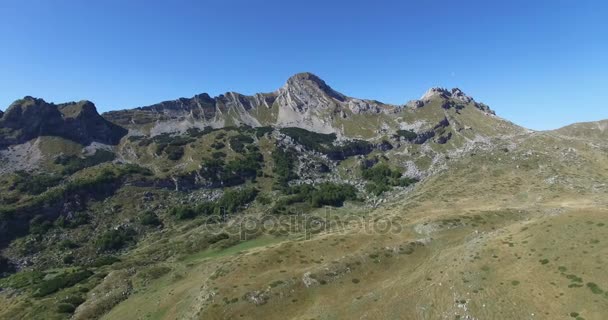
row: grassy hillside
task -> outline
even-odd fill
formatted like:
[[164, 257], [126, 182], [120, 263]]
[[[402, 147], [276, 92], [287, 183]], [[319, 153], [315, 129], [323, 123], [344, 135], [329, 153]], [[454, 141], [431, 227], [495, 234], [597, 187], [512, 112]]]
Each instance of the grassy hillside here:
[[[603, 242], [608, 232], [606, 222], [608, 163], [602, 123], [576, 125], [551, 132], [531, 132], [493, 115], [481, 104], [431, 96], [420, 106], [372, 115], [353, 114], [331, 118], [342, 130], [324, 134], [293, 127], [263, 127], [185, 128], [174, 133], [151, 134], [141, 128], [131, 131], [116, 146], [96, 143], [85, 146], [56, 136], [42, 136], [0, 152], [4, 170], [0, 176], [0, 319], [341, 319], [345, 318], [432, 319], [603, 319], [608, 311], [608, 278], [603, 269], [608, 250]], [[274, 105], [255, 116], [276, 120], [277, 111]], [[63, 109], [67, 116], [79, 110]]]

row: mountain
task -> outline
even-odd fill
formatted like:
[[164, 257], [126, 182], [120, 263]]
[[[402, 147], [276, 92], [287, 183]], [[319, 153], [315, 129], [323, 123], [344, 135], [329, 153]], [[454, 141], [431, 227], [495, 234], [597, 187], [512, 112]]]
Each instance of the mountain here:
[[20, 144], [41, 136], [57, 136], [83, 144], [89, 144], [93, 142], [97, 142], [116, 145], [128, 131], [109, 122], [98, 114], [94, 105], [88, 101], [73, 102], [56, 105], [47, 103], [43, 100], [30, 97], [26, 97], [11, 104], [0, 119], [0, 127], [2, 134], [0, 138], [0, 148], [6, 147], [10, 145]]
[[383, 127], [396, 129], [399, 125], [399, 116], [411, 109], [415, 109], [442, 99], [448, 101], [443, 107], [459, 109], [469, 105], [489, 114], [494, 114], [488, 107], [475, 101], [458, 89], [448, 90], [437, 88], [429, 90], [421, 100], [415, 100], [406, 105], [392, 105], [373, 100], [352, 98], [334, 90], [321, 79], [310, 73], [300, 73], [289, 78], [283, 87], [271, 93], [261, 93], [249, 96], [231, 92], [212, 98], [207, 94], [201, 94], [189, 99], [184, 98], [129, 110], [111, 111], [102, 116], [115, 123], [142, 133], [155, 135], [161, 133], [183, 131], [193, 127], [203, 128], [207, 126], [215, 128], [244, 125], [254, 126], [297, 127], [317, 132], [334, 133], [349, 137], [370, 138], [378, 136]]
[[88, 100], [55, 105], [29, 96], [12, 104], [0, 118], [0, 319], [147, 319], [319, 319], [323, 318], [416, 319], [553, 319], [564, 318], [605, 319], [608, 296], [608, 275], [604, 269], [608, 183], [607, 121], [576, 124], [552, 131], [530, 131], [497, 116], [493, 110], [457, 89], [430, 88], [422, 97], [399, 106], [350, 97], [336, 91], [312, 73], [294, 75], [277, 91], [249, 96], [231, 92], [215, 97], [203, 94], [139, 108], [99, 114]]

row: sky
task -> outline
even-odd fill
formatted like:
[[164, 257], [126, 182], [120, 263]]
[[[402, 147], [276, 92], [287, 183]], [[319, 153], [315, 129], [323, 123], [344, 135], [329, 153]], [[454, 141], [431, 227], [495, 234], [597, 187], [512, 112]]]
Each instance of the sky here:
[[387, 103], [400, 104], [419, 97], [430, 87], [458, 87], [478, 101], [486, 103], [501, 116], [526, 127], [538, 130], [553, 129], [575, 122], [608, 119], [608, 1], [519, 1], [428, 1], [358, 1], [216, 0], [208, 1], [102, 0], [98, 1], [64, 0], [0, 0], [0, 109], [5, 109], [13, 101], [29, 94], [56, 103], [86, 99], [93, 101], [101, 112], [147, 105], [206, 92], [214, 96], [229, 91], [250, 94], [277, 90], [294, 73], [306, 71], [316, 74], [336, 90], [353, 97], [376, 99]]

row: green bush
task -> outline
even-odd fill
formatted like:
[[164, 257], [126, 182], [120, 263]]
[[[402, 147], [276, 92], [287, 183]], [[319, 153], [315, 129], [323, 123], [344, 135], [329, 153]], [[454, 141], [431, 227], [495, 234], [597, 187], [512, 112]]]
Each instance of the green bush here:
[[339, 207], [343, 205], [346, 200], [357, 200], [357, 191], [354, 186], [347, 184], [336, 184], [327, 182], [318, 185], [317, 187], [309, 184], [305, 184], [291, 187], [286, 190], [287, 196], [282, 198], [277, 201], [272, 209], [273, 213], [286, 213], [286, 207], [298, 203], [306, 203], [312, 207], [330, 206]]
[[272, 158], [274, 163], [273, 173], [274, 171], [276, 178], [276, 185], [280, 188], [287, 188], [289, 181], [296, 179], [297, 175], [294, 171], [295, 165], [297, 160], [297, 156], [295, 150], [291, 149], [284, 150], [278, 147], [272, 154]]
[[[22, 271], [0, 280], [0, 287], [9, 287], [15, 289], [19, 289], [27, 287], [38, 284], [44, 279], [45, 275], [43, 272], [37, 271]], [[8, 272], [13, 271], [11, 266], [9, 270], [4, 270]], [[1, 256], [0, 260], [2, 260]]]
[[317, 189], [312, 192], [310, 198], [310, 202], [313, 207], [320, 207], [326, 205], [337, 207], [343, 206], [344, 201], [349, 200], [356, 200], [356, 189], [353, 185], [345, 184], [321, 183]]
[[404, 137], [405, 139], [410, 141], [413, 140], [417, 138], [417, 134], [414, 131], [410, 130], [397, 130], [396, 135], [394, 136], [400, 137]]
[[68, 239], [64, 239], [58, 243], [59, 248], [63, 249], [64, 250], [70, 249], [74, 249], [79, 247], [79, 245], [72, 241]]
[[257, 138], [260, 138], [273, 131], [273, 128], [271, 127], [257, 127], [253, 130], [255, 130], [255, 134]]
[[252, 149], [243, 156], [225, 163], [223, 159], [218, 158], [208, 159], [203, 159], [200, 175], [212, 183], [216, 187], [228, 187], [243, 184], [247, 179], [254, 180], [261, 170], [263, 162], [263, 155], [255, 148], [249, 148]]
[[397, 170], [391, 169], [387, 164], [378, 164], [371, 168], [361, 167], [362, 173], [362, 177], [369, 182], [366, 186], [366, 191], [367, 191], [375, 195], [379, 195], [395, 186], [408, 186], [417, 182], [418, 180], [413, 178], [401, 177], [401, 173]]
[[69, 220], [66, 216], [61, 216], [55, 221], [55, 225], [56, 225], [63, 228], [68, 228], [72, 229], [82, 225], [89, 224], [90, 220], [91, 219], [89, 215], [83, 212], [75, 212]]
[[170, 214], [176, 217], [177, 219], [182, 220], [191, 219], [197, 216], [198, 214], [197, 210], [193, 207], [187, 206], [178, 206], [170, 209]]
[[63, 170], [62, 170], [64, 174], [71, 174], [81, 170], [85, 168], [91, 167], [102, 163], [107, 162], [113, 161], [116, 157], [114, 153], [103, 149], [98, 149], [93, 155], [84, 157], [79, 157], [74, 155], [68, 156], [61, 155], [55, 159], [55, 163], [63, 166]]
[[170, 209], [170, 214], [181, 220], [191, 219], [201, 215], [207, 216], [214, 215], [219, 215], [225, 213], [235, 213], [247, 204], [255, 200], [258, 192], [255, 188], [245, 188], [247, 189], [235, 190], [227, 190], [221, 198], [214, 202], [205, 202], [196, 206], [178, 206]]
[[72, 296], [68, 296], [60, 301], [63, 303], [67, 303], [70, 304], [74, 306], [78, 306], [85, 302], [85, 299], [80, 296], [74, 295], [70, 295]]
[[47, 174], [32, 175], [23, 171], [21, 171], [16, 173], [15, 180], [12, 187], [13, 188], [22, 193], [28, 193], [26, 194], [36, 195], [40, 194], [44, 192], [48, 189], [57, 185], [61, 182], [62, 178], [61, 177]]
[[226, 146], [225, 145], [223, 142], [219, 141], [216, 141], [212, 143], [211, 146], [213, 149], [218, 150], [222, 149]]
[[74, 305], [67, 303], [59, 303], [57, 306], [57, 312], [62, 313], [73, 313], [75, 310], [76, 309]]
[[120, 259], [114, 256], [101, 256], [91, 263], [90, 266], [96, 268], [108, 265], [112, 265], [113, 264], [121, 261]]
[[43, 297], [56, 292], [65, 288], [73, 286], [87, 279], [93, 275], [93, 272], [86, 270], [82, 270], [69, 273], [64, 273], [47, 280], [45, 280], [38, 284], [35, 288], [33, 296], [38, 297]]
[[257, 197], [258, 191], [254, 188], [245, 188], [247, 189], [236, 190], [232, 190], [226, 191], [222, 197], [217, 201], [217, 205], [222, 208], [228, 213], [234, 213], [238, 211], [241, 207], [251, 202]]
[[97, 241], [97, 246], [100, 251], [110, 251], [117, 250], [122, 248], [134, 240], [135, 232], [132, 228], [120, 228], [118, 229], [110, 230], [102, 234]]
[[51, 222], [47, 220], [44, 216], [40, 215], [36, 215], [33, 219], [30, 220], [29, 228], [29, 232], [33, 234], [43, 234], [47, 232], [52, 226]]
[[326, 145], [331, 144], [335, 141], [337, 137], [335, 133], [329, 134], [325, 134], [313, 132], [304, 129], [293, 127], [289, 127], [280, 129], [280, 132], [292, 138], [293, 140], [309, 149], [317, 151], [322, 151]]
[[222, 159], [226, 157], [226, 153], [220, 151], [216, 151], [211, 154], [211, 157], [214, 159]]
[[74, 263], [75, 259], [76, 258], [72, 255], [67, 255], [63, 257], [63, 260], [62, 258], [64, 264], [68, 264], [69, 265]]
[[160, 220], [157, 215], [152, 212], [148, 211], [145, 211], [140, 218], [140, 223], [145, 226], [158, 226], [162, 224]]
[[244, 152], [245, 145], [253, 143], [254, 141], [252, 137], [243, 134], [240, 134], [230, 137], [229, 142], [230, 146], [235, 152], [240, 153]]
[[164, 151], [167, 155], [168, 159], [174, 161], [180, 160], [183, 157], [184, 153], [184, 148], [181, 146], [168, 145], [164, 150]]

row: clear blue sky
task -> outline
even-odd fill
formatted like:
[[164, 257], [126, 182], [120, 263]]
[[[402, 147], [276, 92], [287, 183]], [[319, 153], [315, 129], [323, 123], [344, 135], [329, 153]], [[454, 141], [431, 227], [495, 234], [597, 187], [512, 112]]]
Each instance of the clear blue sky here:
[[55, 102], [90, 99], [103, 111], [135, 107], [205, 92], [215, 95], [228, 91], [247, 93], [275, 91], [292, 74], [306, 70], [317, 74], [337, 90], [352, 96], [399, 104], [420, 96], [431, 86], [457, 87], [491, 106], [501, 116], [532, 129], [550, 129], [574, 122], [608, 118], [608, 8], [606, 1], [370, 1], [266, 0], [163, 1], [1, 0], [0, 8], [0, 108], [4, 109], [14, 100], [29, 94]]

